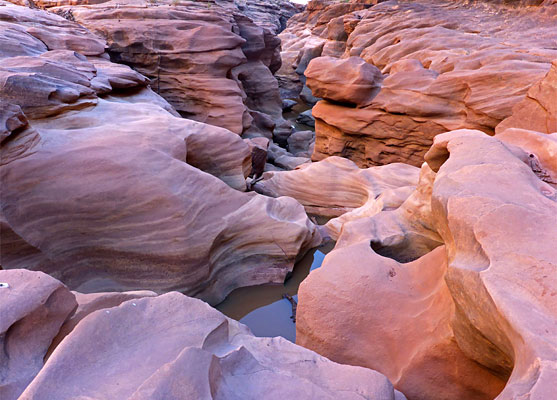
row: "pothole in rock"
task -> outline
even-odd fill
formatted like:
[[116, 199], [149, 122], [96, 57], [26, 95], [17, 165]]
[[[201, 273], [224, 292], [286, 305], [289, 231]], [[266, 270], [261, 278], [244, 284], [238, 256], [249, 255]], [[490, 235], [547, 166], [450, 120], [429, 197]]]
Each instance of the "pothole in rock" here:
[[247, 325], [256, 336], [267, 337], [281, 336], [295, 343], [296, 331], [295, 323], [292, 318], [292, 306], [289, 300], [282, 296], [286, 294], [290, 296], [297, 302], [297, 294], [300, 283], [306, 278], [311, 271], [320, 267], [326, 254], [334, 248], [335, 242], [329, 242], [324, 246], [311, 250], [295, 265], [292, 275], [287, 279], [283, 285], [261, 285], [236, 289], [222, 302], [215, 307], [227, 316]]

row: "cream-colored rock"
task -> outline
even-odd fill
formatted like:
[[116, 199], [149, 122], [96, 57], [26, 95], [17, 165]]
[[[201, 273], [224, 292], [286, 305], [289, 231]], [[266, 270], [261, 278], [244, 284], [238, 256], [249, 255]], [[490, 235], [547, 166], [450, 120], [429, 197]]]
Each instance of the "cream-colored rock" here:
[[326, 226], [328, 233], [336, 240], [343, 226], [348, 221], [374, 215], [383, 210], [389, 210], [398, 208], [414, 190], [418, 180], [419, 169], [405, 164], [393, 164], [365, 169], [361, 169], [352, 161], [338, 157], [330, 157], [317, 163], [305, 164], [292, 171], [276, 172], [266, 172], [263, 176], [263, 180], [256, 183], [254, 187], [257, 192], [274, 197], [287, 196], [295, 198], [303, 205], [308, 213], [329, 217], [338, 217], [329, 221]]

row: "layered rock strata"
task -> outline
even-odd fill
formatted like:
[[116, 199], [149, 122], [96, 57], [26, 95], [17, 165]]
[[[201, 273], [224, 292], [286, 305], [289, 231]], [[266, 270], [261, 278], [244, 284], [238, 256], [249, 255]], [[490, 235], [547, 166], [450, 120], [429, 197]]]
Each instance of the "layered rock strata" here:
[[280, 42], [276, 34], [284, 28], [286, 19], [300, 10], [288, 2], [276, 0], [271, 2], [247, 1], [174, 1], [168, 0], [146, 1], [56, 1], [35, 1], [38, 5], [78, 22], [107, 41], [109, 53], [113, 61], [126, 64], [151, 79], [153, 89], [170, 103], [184, 117], [228, 129], [238, 134], [272, 137], [274, 131], [280, 137], [290, 134], [290, 126], [282, 118], [282, 110], [277, 81], [272, 74], [281, 67]]
[[[313, 159], [318, 161], [332, 154], [349, 158], [362, 167], [400, 162], [419, 166], [435, 135], [454, 129], [469, 128], [493, 134], [497, 125], [512, 114], [515, 106], [525, 115], [535, 108], [552, 107], [544, 102], [537, 103], [537, 97], [542, 96], [545, 89], [534, 85], [550, 71], [552, 60], [557, 59], [555, 24], [556, 6], [551, 1], [536, 5], [512, 7], [495, 3], [476, 2], [464, 4], [440, 1], [386, 1], [363, 10], [364, 5], [356, 1], [340, 6], [337, 2], [315, 1], [310, 3], [305, 12], [294, 17], [282, 34], [284, 62], [281, 78], [288, 85], [295, 86], [305, 71], [314, 80], [318, 74], [325, 79], [353, 57], [379, 68], [384, 75], [380, 91], [369, 104], [360, 102], [361, 93], [350, 79], [335, 90], [352, 94], [352, 100], [343, 98], [341, 103], [321, 100], [312, 110], [316, 121], [316, 142]], [[546, 132], [548, 122], [539, 121], [543, 126], [519, 126]], [[311, 62], [319, 64], [318, 73], [312, 73]], [[530, 103], [527, 109], [519, 104], [523, 100]], [[324, 61], [319, 56], [324, 56], [329, 67], [323, 70]], [[314, 96], [322, 95], [318, 84]], [[331, 62], [330, 57], [338, 58], [337, 63]]]
[[283, 281], [299, 256], [320, 243], [320, 236], [300, 205], [291, 198], [272, 199], [252, 193], [243, 193], [252, 166], [249, 146], [237, 135], [225, 129], [177, 117], [171, 106], [146, 86], [148, 79], [128, 67], [109, 62], [104, 51], [106, 42], [80, 26], [54, 14], [13, 5], [2, 5], [0, 9], [1, 36], [0, 95], [9, 105], [5, 110], [0, 177], [2, 189], [0, 220], [2, 228], [1, 263], [4, 268], [25, 268], [44, 271], [66, 283], [70, 288], [84, 292], [146, 289], [161, 291], [176, 289], [217, 304], [235, 287]]
[[334, 218], [326, 224], [327, 233], [336, 240], [345, 222], [374, 215], [384, 210], [390, 210], [398, 208], [414, 190], [418, 181], [419, 169], [410, 165], [399, 163], [365, 169], [361, 169], [353, 162], [344, 158], [332, 156], [320, 162], [302, 165], [293, 171], [277, 172], [266, 172], [263, 176], [263, 180], [256, 183], [254, 187], [257, 192], [274, 197], [288, 196], [296, 199], [303, 205], [308, 213], [315, 215]]

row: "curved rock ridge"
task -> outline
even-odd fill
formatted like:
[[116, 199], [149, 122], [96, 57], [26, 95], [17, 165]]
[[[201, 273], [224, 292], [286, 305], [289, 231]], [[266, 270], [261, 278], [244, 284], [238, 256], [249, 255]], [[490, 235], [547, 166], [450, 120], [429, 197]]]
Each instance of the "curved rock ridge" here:
[[187, 1], [163, 0], [59, 1], [36, 1], [39, 5], [79, 23], [105, 39], [112, 60], [129, 66], [151, 79], [153, 89], [170, 103], [183, 117], [225, 128], [247, 137], [264, 136], [271, 139], [274, 132], [279, 137], [291, 134], [291, 127], [282, 117], [282, 109], [277, 80], [272, 75], [281, 67], [280, 40], [275, 34], [284, 29], [286, 19], [298, 11], [298, 7], [284, 0], [266, 2], [250, 0], [244, 1]]
[[[380, 91], [369, 105], [355, 108], [322, 100], [312, 109], [316, 122], [316, 141], [313, 159], [318, 161], [333, 154], [350, 158], [362, 167], [400, 162], [419, 166], [435, 135], [451, 130], [466, 128], [481, 130], [492, 135], [497, 125], [512, 114], [515, 106], [525, 114], [539, 113], [539, 117], [516, 118], [522, 121], [520, 125], [506, 125], [541, 131], [549, 129], [544, 124], [548, 104], [536, 102], [539, 97], [547, 96], [548, 86], [555, 86], [551, 73], [542, 87], [536, 85], [550, 70], [552, 60], [557, 59], [555, 24], [557, 8], [551, 1], [531, 7], [517, 2], [516, 7], [484, 2], [460, 3], [438, 0], [416, 2], [386, 1], [364, 10], [359, 2], [345, 4], [342, 9], [336, 2], [321, 1], [292, 18], [287, 29], [282, 33], [284, 64], [279, 74], [284, 86], [294, 91], [305, 82], [304, 77], [297, 77], [305, 72], [315, 79], [318, 74], [325, 78], [336, 74], [336, 64], [329, 61], [320, 61], [319, 56], [340, 58], [338, 64], [357, 57], [381, 70], [385, 76]], [[361, 104], [359, 86], [347, 80], [344, 85], [339, 84], [336, 91], [352, 95], [352, 101], [343, 98], [341, 103]], [[310, 61], [316, 58], [314, 62], [330, 66], [316, 72], [306, 68]], [[313, 86], [315, 97], [324, 96], [319, 85]], [[532, 103], [527, 108], [518, 104], [523, 100]], [[301, 97], [308, 97], [303, 89]]]
[[[25, 270], [0, 271], [0, 281], [9, 286], [0, 290], [0, 341], [4, 346], [0, 392], [3, 400], [92, 398], [99, 399], [272, 399], [295, 398], [402, 400], [406, 399], [382, 374], [364, 368], [338, 364], [281, 338], [255, 338], [246, 326], [228, 318], [202, 301], [174, 292], [156, 297], [151, 292], [79, 294], [70, 292], [63, 284], [44, 274]], [[43, 365], [43, 358], [49, 344], [67, 316], [73, 324]], [[16, 387], [10, 380], [17, 372], [19, 380]]]
[[519, 129], [509, 129], [492, 137], [480, 131], [460, 130], [438, 135], [426, 159], [416, 191], [398, 209], [345, 223], [335, 249], [327, 255], [321, 268], [312, 272], [300, 287], [297, 315], [297, 342], [338, 362], [366, 366], [384, 373], [409, 399], [496, 398], [500, 400], [525, 398], [542, 400], [552, 398], [557, 378], [557, 280], [555, 274], [557, 255], [553, 239], [557, 233], [557, 133], [549, 134]]
[[0, 345], [3, 350], [0, 354], [0, 397], [4, 400], [15, 400], [23, 391], [43, 366], [43, 359], [52, 340], [64, 322], [73, 312], [77, 305], [75, 298], [71, 292], [60, 282], [44, 273], [22, 270], [4, 271], [0, 270]]
[[274, 197], [287, 196], [295, 198], [303, 205], [308, 213], [321, 216], [335, 217], [326, 224], [328, 234], [336, 240], [341, 231], [343, 225], [348, 221], [374, 215], [381, 211], [395, 209], [401, 205], [414, 190], [418, 181], [419, 169], [410, 165], [399, 163], [361, 169], [353, 162], [344, 158], [332, 156], [320, 162], [302, 165], [293, 171], [265, 172], [262, 179], [253, 186], [257, 192]]
[[[252, 162], [250, 148], [239, 136], [225, 129], [177, 117], [171, 106], [146, 86], [147, 79], [128, 67], [108, 62], [103, 54], [84, 56], [104, 48], [104, 42], [83, 28], [54, 14], [12, 5], [0, 6], [0, 20], [4, 25], [3, 36], [25, 46], [13, 48], [13, 41], [0, 42], [9, 49], [11, 56], [0, 59], [0, 95], [8, 104], [2, 143], [0, 222], [2, 228], [1, 263], [5, 269], [24, 268], [44, 271], [61, 280], [71, 288], [84, 292], [147, 289], [162, 291], [178, 289], [216, 304], [235, 288], [271, 282], [282, 283], [299, 256], [320, 243], [321, 237], [299, 203], [289, 198], [273, 199], [253, 193], [243, 193]], [[28, 32], [41, 32], [42, 23], [46, 26], [62, 26], [65, 41], [39, 40]], [[80, 53], [70, 47], [76, 34], [91, 46]], [[68, 44], [69, 49], [61, 49], [62, 43]]]

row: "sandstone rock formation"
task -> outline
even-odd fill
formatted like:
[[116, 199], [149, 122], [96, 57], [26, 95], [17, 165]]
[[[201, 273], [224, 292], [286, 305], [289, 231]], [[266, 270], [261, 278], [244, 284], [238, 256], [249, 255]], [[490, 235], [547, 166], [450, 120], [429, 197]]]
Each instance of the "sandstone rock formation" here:
[[281, 283], [292, 269], [296, 259], [320, 243], [320, 236], [300, 205], [293, 198], [272, 199], [252, 193], [243, 193], [251, 168], [250, 147], [237, 135], [224, 129], [177, 117], [171, 106], [145, 86], [148, 79], [126, 66], [110, 63], [105, 57], [105, 42], [85, 29], [54, 14], [12, 5], [0, 6], [3, 40], [0, 64], [0, 96], [10, 104], [5, 126], [0, 173], [2, 191], [0, 221], [2, 227], [1, 262], [4, 268], [25, 268], [44, 271], [61, 280], [71, 288], [84, 292], [111, 290], [151, 289], [158, 291], [177, 289], [217, 304], [235, 287], [273, 282]]
[[[358, 241], [336, 248], [322, 268], [312, 273], [310, 279], [302, 283], [300, 308], [298, 312], [298, 334], [303, 333], [297, 342], [342, 363], [364, 366], [381, 370], [410, 399], [494, 399], [503, 387], [505, 382], [465, 356], [456, 343], [450, 324], [454, 306], [444, 278], [446, 270], [446, 253], [444, 247], [439, 247], [416, 261], [402, 264], [374, 253], [369, 244], [369, 240]], [[314, 285], [319, 281], [319, 290], [327, 293], [328, 300], [324, 302], [321, 294], [306, 290], [306, 285]], [[330, 324], [329, 329], [322, 329], [323, 333], [313, 331], [314, 326]], [[333, 341], [348, 344], [332, 346]], [[340, 280], [343, 286], [336, 286]], [[346, 324], [338, 324], [343, 319]]]
[[[475, 2], [466, 5], [440, 1], [407, 2], [390, 0], [373, 6], [358, 1], [342, 4], [330, 1], [313, 1], [304, 12], [292, 18], [287, 29], [282, 33], [284, 64], [279, 74], [284, 87], [301, 86], [305, 79], [299, 76], [306, 71], [311, 77], [336, 75], [335, 64], [330, 61], [319, 61], [319, 56], [340, 58], [339, 64], [358, 56], [385, 74], [380, 93], [366, 107], [354, 108], [325, 101], [319, 102], [312, 112], [316, 120], [316, 142], [313, 159], [320, 160], [331, 155], [347, 156], [362, 167], [403, 161], [419, 167], [435, 135], [451, 130], [464, 128], [477, 129], [493, 135], [496, 125], [512, 114], [513, 107], [523, 101], [527, 93], [531, 104], [528, 108], [517, 106], [525, 114], [548, 105], [535, 103], [536, 98], [545, 96], [553, 78], [549, 74], [544, 88], [533, 85], [548, 73], [552, 60], [557, 59], [555, 47], [555, 23], [556, 5], [549, 1], [535, 6], [514, 8], [495, 3]], [[360, 93], [348, 80], [343, 88], [341, 84], [336, 90], [353, 96], [352, 102], [343, 98], [341, 102], [358, 104]], [[544, 131], [543, 118], [538, 124], [525, 126], [526, 119], [517, 116], [524, 122], [520, 125], [504, 125]], [[315, 72], [306, 68], [311, 59], [329, 67]], [[320, 87], [315, 87], [314, 96], [322, 95]]]
[[303, 13], [296, 14], [288, 21], [288, 28], [279, 35], [282, 41], [282, 49], [281, 54], [283, 62], [281, 68], [276, 74], [280, 84], [281, 94], [283, 98], [297, 98], [303, 90], [303, 97], [307, 100], [318, 100], [311, 98], [311, 93], [305, 85], [305, 78], [304, 73], [311, 60], [322, 55], [335, 55], [335, 50], [331, 51], [327, 39], [329, 37], [328, 26], [334, 27], [331, 37], [336, 39], [330, 43], [337, 43], [338, 35], [342, 37], [344, 33], [338, 32], [340, 18], [345, 14], [371, 7], [377, 1], [363, 0], [340, 2], [314, 0], [309, 1]]
[[0, 289], [0, 345], [3, 350], [0, 354], [0, 398], [7, 400], [17, 399], [22, 392], [43, 366], [43, 359], [51, 342], [66, 319], [73, 311], [77, 304], [73, 295], [64, 285], [55, 279], [43, 273], [24, 270], [0, 271], [0, 281], [2, 285]]
[[[0, 281], [9, 285], [0, 290], [0, 329], [3, 345], [0, 388], [3, 400], [92, 398], [99, 399], [267, 399], [300, 398], [346, 399], [405, 400], [404, 396], [394, 390], [391, 384], [383, 375], [365, 368], [340, 365], [281, 338], [257, 338], [243, 325], [226, 317], [202, 301], [174, 292], [155, 297], [153, 293], [101, 293], [92, 295], [72, 294], [64, 285], [43, 273], [24, 270], [0, 271]], [[43, 366], [43, 357], [50, 342], [64, 320], [73, 313], [77, 299], [80, 304], [70, 321], [78, 320], [69, 334], [59, 343]]]
[[[399, 209], [344, 224], [337, 246], [326, 258], [322, 268], [311, 273], [300, 287], [297, 321], [297, 342], [338, 362], [371, 367], [386, 374], [410, 399], [493, 398], [507, 380], [497, 399], [547, 399], [553, 396], [556, 379], [557, 280], [553, 271], [557, 255], [552, 239], [557, 233], [557, 135], [512, 129], [491, 137], [479, 131], [461, 130], [439, 135], [427, 156], [418, 188]], [[401, 343], [407, 351], [399, 351]]]
[[[279, 34], [290, 16], [303, 9], [284, 0], [0, 0], [0, 385], [1, 400], [100, 399], [373, 399], [408, 400], [547, 400], [554, 397], [557, 378], [557, 108], [556, 0], [471, 2], [378, 0], [311, 0], [304, 12], [293, 16], [284, 32], [281, 63]], [[238, 287], [284, 282], [305, 252], [333, 238], [337, 246], [300, 286], [296, 323], [298, 346], [279, 338], [256, 338], [249, 329], [212, 308]], [[331, 218], [323, 227], [314, 225], [308, 215]], [[300, 131], [296, 121], [315, 126], [316, 131]]]
[[305, 72], [306, 80], [306, 85], [311, 89], [314, 96], [330, 101], [340, 103], [361, 107], [369, 105], [375, 96], [380, 92], [382, 77], [381, 71], [372, 65], [367, 63], [362, 59], [358, 57], [350, 57], [346, 59], [340, 59], [326, 56], [313, 59], [309, 64]]
[[336, 217], [327, 223], [328, 232], [333, 238], [337, 238], [344, 223], [348, 221], [374, 215], [383, 210], [397, 209], [415, 189], [418, 180], [419, 168], [404, 164], [393, 164], [365, 169], [361, 169], [352, 161], [338, 157], [330, 157], [320, 162], [302, 165], [293, 171], [277, 172], [266, 172], [263, 176], [263, 180], [256, 183], [255, 190], [260, 193], [274, 197], [287, 196], [295, 198], [303, 205], [308, 213], [321, 216]]
[[547, 75], [540, 81], [530, 88], [525, 99], [514, 106], [512, 115], [504, 120], [496, 126], [496, 132], [502, 132], [509, 128], [521, 128], [540, 132], [549, 133], [557, 132], [557, 60], [554, 60], [551, 68]]
[[78, 22], [107, 41], [109, 53], [113, 61], [126, 64], [151, 79], [153, 89], [170, 103], [184, 117], [228, 129], [238, 134], [272, 137], [274, 131], [278, 136], [290, 134], [290, 127], [282, 118], [282, 110], [277, 81], [272, 74], [280, 68], [280, 41], [276, 35], [284, 26], [286, 18], [298, 11], [296, 7], [283, 0], [268, 2], [250, 0], [244, 1], [175, 1], [169, 0], [137, 1], [133, 0], [119, 1], [56, 1], [43, 0], [35, 3]]
[[[72, 292], [77, 303], [77, 307], [73, 313], [64, 323], [60, 328], [56, 336], [50, 345], [50, 354], [59, 344], [78, 324], [84, 318], [95, 311], [118, 306], [124, 302], [130, 300], [148, 297], [154, 297], [158, 295], [154, 292], [145, 290], [143, 291], [111, 292], [106, 292], [86, 294], [76, 292]], [[47, 353], [47, 358], [51, 355]]]
[[315, 132], [311, 131], [296, 131], [287, 139], [288, 149], [289, 152], [296, 156], [307, 157], [309, 158], [312, 155], [315, 142]]

